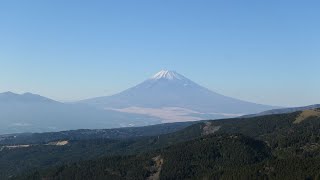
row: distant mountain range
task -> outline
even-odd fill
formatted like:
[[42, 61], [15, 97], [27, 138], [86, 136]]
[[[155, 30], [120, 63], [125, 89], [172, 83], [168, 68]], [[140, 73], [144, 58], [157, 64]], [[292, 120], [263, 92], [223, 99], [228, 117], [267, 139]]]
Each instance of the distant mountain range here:
[[6, 92], [4, 93], [0, 93], [0, 134], [28, 132], [41, 132], [56, 131], [76, 129], [111, 128], [137, 126], [142, 126], [161, 123], [161, 120], [154, 117], [150, 117], [145, 115], [139, 115], [99, 109], [82, 104], [67, 104], [59, 102], [37, 95], [29, 93], [21, 94], [17, 94], [10, 92]]
[[58, 103], [58, 102], [48, 98], [38, 95], [30, 93], [18, 94], [17, 94], [10, 92], [3, 92], [5, 93], [0, 93], [0, 103], [4, 104], [5, 103], [9, 103], [7, 104], [14, 103]]
[[[164, 123], [177, 122], [193, 121], [209, 119], [218, 119], [236, 117], [248, 114], [255, 114], [259, 115], [281, 113], [286, 110], [274, 110], [276, 107], [248, 102], [221, 95], [197, 84], [182, 75], [172, 71], [167, 71], [163, 70], [156, 74], [154, 76], [138, 85], [115, 95], [95, 98], [72, 103], [63, 103], [38, 95], [30, 93], [21, 94], [17, 94], [10, 92], [0, 93], [0, 134], [28, 132], [47, 132], [80, 129], [100, 129], [142, 126]], [[305, 109], [294, 109], [287, 112], [291, 112]], [[265, 113], [257, 114], [261, 112]]]
[[234, 117], [246, 114], [256, 113], [276, 108], [275, 107], [248, 102], [225, 96], [214, 92], [195, 83], [177, 72], [173, 71], [162, 70], [149, 79], [136, 86], [117, 94], [111, 96], [99, 97], [78, 102], [101, 108], [124, 112], [137, 113], [155, 116], [163, 119], [168, 122], [183, 120], [217, 119], [218, 118]]

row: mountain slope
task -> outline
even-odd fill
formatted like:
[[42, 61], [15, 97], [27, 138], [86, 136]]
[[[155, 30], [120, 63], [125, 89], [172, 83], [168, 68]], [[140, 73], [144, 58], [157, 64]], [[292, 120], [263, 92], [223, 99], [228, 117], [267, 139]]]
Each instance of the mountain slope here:
[[[79, 135], [75, 140], [70, 139], [66, 136], [59, 139], [55, 139], [56, 134], [50, 134], [54, 137], [49, 137], [47, 133], [29, 137], [40, 141], [36, 144], [32, 144], [28, 147], [18, 147], [15, 149], [6, 148], [4, 145], [0, 154], [0, 172], [3, 172], [2, 177], [6, 177], [10, 174], [22, 173], [34, 169], [44, 168], [86, 160], [95, 159], [104, 156], [111, 157], [109, 156], [141, 155], [146, 156], [150, 153], [157, 152], [153, 155], [159, 155], [159, 150], [178, 146], [182, 143], [187, 145], [193, 141], [201, 143], [203, 138], [206, 139], [207, 136], [224, 137], [229, 137], [242, 135], [260, 141], [265, 142], [272, 151], [273, 158], [269, 159], [271, 163], [277, 167], [283, 167], [280, 163], [290, 162], [290, 158], [295, 162], [301, 160], [301, 164], [297, 164], [297, 167], [303, 167], [305, 163], [310, 163], [306, 158], [320, 158], [320, 116], [305, 116], [306, 119], [298, 123], [296, 121], [305, 112], [296, 112], [288, 114], [272, 115], [250, 118], [239, 118], [209, 121], [196, 123], [176, 132], [148, 137], [138, 137], [134, 135], [125, 137], [125, 139], [119, 139], [115, 136], [111, 139], [99, 135], [94, 139], [88, 139], [84, 136]], [[56, 141], [70, 141], [66, 146], [48, 146], [50, 139]], [[192, 149], [182, 148], [177, 151], [181, 154], [191, 149], [195, 157], [204, 144], [196, 148]], [[259, 163], [255, 167], [249, 167], [258, 172], [263, 170], [264, 166], [260, 167]], [[142, 132], [144, 128], [149, 132], [151, 127], [142, 127], [138, 129]], [[236, 168], [236, 172], [232, 171], [238, 175], [240, 170]], [[27, 139], [22, 142], [33, 142]], [[230, 147], [230, 151], [238, 147]], [[279, 173], [282, 169], [274, 169]], [[17, 145], [14, 139], [12, 143]], [[8, 140], [6, 144], [12, 144]], [[192, 161], [193, 157], [188, 160]], [[116, 130], [111, 132], [118, 132]], [[250, 171], [249, 174], [254, 172]], [[42, 138], [38, 137], [45, 136]]]
[[98, 160], [82, 162], [68, 165], [45, 172], [37, 172], [27, 177], [23, 177], [23, 179], [110, 179], [185, 179], [205, 179], [209, 174], [214, 173], [220, 170], [224, 167], [234, 168], [245, 165], [249, 165], [261, 162], [271, 156], [270, 150], [263, 142], [239, 135], [235, 136], [223, 135], [217, 136], [208, 136], [172, 146], [165, 149], [141, 155], [131, 156], [119, 156], [109, 157]]
[[312, 105], [300, 107], [284, 108], [274, 109], [262, 112], [256, 114], [252, 114], [243, 116], [241, 117], [254, 117], [267, 115], [278, 114], [290, 113], [298, 111], [310, 110], [320, 108], [320, 104], [316, 104]]
[[76, 104], [65, 104], [40, 96], [29, 93], [21, 94], [16, 94], [8, 92], [6, 93], [0, 93], [0, 134], [28, 132], [37, 132], [56, 131], [76, 129], [108, 128], [112, 128], [134, 126], [140, 126], [160, 123], [160, 120], [156, 118], [147, 116], [103, 110], [84, 105]]
[[205, 118], [201, 115], [207, 114], [206, 119], [213, 118], [232, 117], [244, 114], [255, 113], [275, 108], [270, 106], [252, 103], [225, 96], [219, 94], [209, 90], [195, 83], [183, 76], [173, 71], [161, 71], [151, 78], [134, 87], [112, 96], [94, 98], [82, 101], [80, 102], [83, 103], [109, 109], [121, 109], [133, 107], [145, 108], [141, 110], [147, 111], [147, 108], [156, 108], [156, 109], [168, 107], [176, 107], [191, 110], [190, 114], [195, 117]]
[[48, 98], [38, 95], [30, 93], [26, 93], [19, 95], [21, 94], [17, 94], [10, 92], [3, 92], [5, 93], [0, 93], [0, 102], [1, 104], [6, 103], [58, 103], [58, 102]]
[[35, 133], [27, 133], [4, 135], [0, 135], [0, 145], [30, 144], [37, 144], [48, 143], [61, 140], [65, 140], [72, 141], [79, 140], [102, 139], [131, 139], [148, 136], [158, 136], [164, 134], [172, 133], [185, 128], [189, 126], [199, 122], [180, 122], [176, 123], [160, 124], [155, 125], [139, 127], [130, 127], [111, 129], [85, 129], [73, 130], [57, 132]]

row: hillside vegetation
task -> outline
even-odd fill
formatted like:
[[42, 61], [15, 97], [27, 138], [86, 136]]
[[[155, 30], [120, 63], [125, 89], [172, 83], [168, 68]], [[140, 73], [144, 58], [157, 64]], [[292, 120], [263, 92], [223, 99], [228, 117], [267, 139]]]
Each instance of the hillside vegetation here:
[[108, 139], [72, 140], [64, 146], [51, 146], [39, 144], [30, 147], [14, 149], [3, 149], [0, 153], [0, 168], [1, 176], [5, 178], [30, 179], [85, 179], [89, 177], [96, 179], [104, 178], [109, 179], [315, 179], [319, 178], [320, 166], [320, 118], [316, 115], [310, 115], [300, 122], [296, 123], [297, 119], [307, 112], [294, 112], [296, 113], [272, 115], [249, 118], [240, 118], [223, 120], [200, 122], [171, 133], [161, 135], [120, 139]]

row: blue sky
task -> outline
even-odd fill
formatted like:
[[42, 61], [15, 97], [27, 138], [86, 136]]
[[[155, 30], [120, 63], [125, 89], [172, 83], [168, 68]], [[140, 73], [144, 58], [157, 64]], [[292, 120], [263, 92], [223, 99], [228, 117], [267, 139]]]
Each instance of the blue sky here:
[[78, 0], [38, 0], [16, 1], [0, 1], [0, 91], [32, 92], [56, 99], [66, 101], [113, 94], [139, 83], [162, 69], [175, 70], [198, 83], [222, 94], [249, 101], [273, 105], [292, 106], [320, 103], [320, 85], [319, 81], [320, 71], [320, 1], [270, 0], [266, 1], [246, 0], [147, 0], [82, 1]]

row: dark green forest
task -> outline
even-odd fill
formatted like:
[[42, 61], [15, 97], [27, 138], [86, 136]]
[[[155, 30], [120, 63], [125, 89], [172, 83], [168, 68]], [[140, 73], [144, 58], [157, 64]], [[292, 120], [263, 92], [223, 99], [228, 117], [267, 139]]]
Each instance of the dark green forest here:
[[[10, 149], [4, 148], [0, 151], [0, 179], [320, 179], [320, 118], [316, 116], [308, 116], [300, 122], [296, 123], [301, 111], [288, 114], [269, 115], [249, 118], [240, 118], [200, 122], [193, 124], [176, 126], [172, 128], [166, 127], [167, 131], [163, 130], [151, 135], [128, 136], [124, 138], [105, 138], [107, 137], [69, 139], [65, 137], [57, 138], [53, 140], [69, 140], [68, 144], [64, 146], [49, 146], [42, 143], [44, 138], [38, 133], [36, 137], [28, 135], [29, 141], [38, 142], [27, 148]], [[43, 135], [48, 139], [48, 134]], [[10, 144], [10, 139], [5, 142]]]

